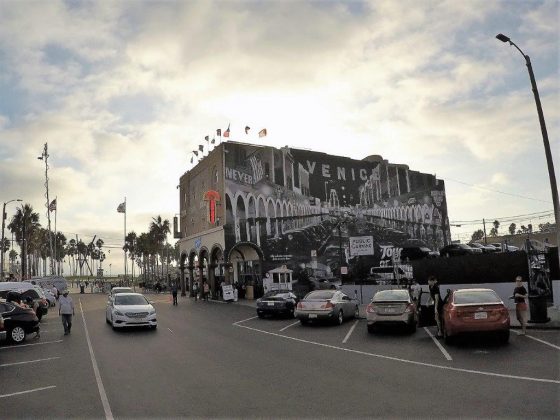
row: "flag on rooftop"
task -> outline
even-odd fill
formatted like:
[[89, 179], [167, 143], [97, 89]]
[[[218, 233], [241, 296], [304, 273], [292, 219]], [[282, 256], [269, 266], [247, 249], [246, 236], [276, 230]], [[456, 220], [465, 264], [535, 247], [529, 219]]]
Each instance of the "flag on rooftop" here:
[[230, 124], [228, 124], [228, 128], [226, 130], [223, 135], [223, 137], [228, 137], [229, 139], [230, 133]]
[[49, 211], [56, 211], [57, 209], [57, 199], [55, 198], [49, 205]]
[[259, 137], [262, 137], [267, 136], [267, 130], [266, 128], [262, 128], [264, 129], [260, 130], [258, 134], [259, 134]]
[[194, 150], [193, 151], [192, 153], [198, 157], [198, 151]]
[[203, 153], [204, 150], [204, 146], [203, 145], [199, 145], [199, 151]]
[[209, 135], [205, 136], [205, 141], [207, 141], [208, 143], [209, 139], [209, 136], [207, 136]]
[[221, 137], [222, 133], [221, 135], [221, 129], [217, 129], [216, 131], [218, 137], [219, 135]]
[[122, 202], [124, 203], [119, 204], [117, 208], [117, 212], [122, 213], [126, 213], [126, 202]]
[[194, 158], [194, 156], [191, 156], [190, 164], [191, 163], [192, 165]]
[[248, 127], [247, 125], [245, 128], [245, 134], [249, 134], [248, 133], [250, 129], [249, 125]]
[[211, 144], [215, 144], [215, 139], [214, 137], [211, 141]]

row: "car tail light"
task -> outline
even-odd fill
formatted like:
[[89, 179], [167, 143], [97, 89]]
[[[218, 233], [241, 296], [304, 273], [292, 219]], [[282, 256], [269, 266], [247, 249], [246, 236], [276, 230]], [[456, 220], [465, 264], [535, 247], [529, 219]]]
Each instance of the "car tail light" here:
[[41, 302], [43, 305], [47, 305], [47, 300], [46, 299], [42, 299]]
[[406, 307], [404, 312], [407, 313], [414, 312], [414, 304], [410, 303], [408, 303]]
[[303, 304], [302, 302], [298, 302], [297, 305], [297, 309], [303, 309]]
[[367, 313], [374, 313], [376, 312], [376, 308], [375, 305], [370, 303], [370, 304], [367, 305], [366, 310]]
[[332, 302], [331, 301], [327, 301], [323, 307], [325, 309], [330, 309], [334, 308], [334, 306]]

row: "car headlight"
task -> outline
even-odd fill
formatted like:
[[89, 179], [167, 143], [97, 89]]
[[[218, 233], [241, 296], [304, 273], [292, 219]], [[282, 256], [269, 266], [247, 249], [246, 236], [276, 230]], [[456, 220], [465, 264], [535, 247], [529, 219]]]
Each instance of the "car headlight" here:
[[153, 315], [157, 313], [156, 312], [155, 309], [151, 309], [153, 310], [150, 310], [149, 315]]
[[120, 316], [124, 316], [124, 314], [118, 310], [116, 310], [115, 313], [115, 315]]

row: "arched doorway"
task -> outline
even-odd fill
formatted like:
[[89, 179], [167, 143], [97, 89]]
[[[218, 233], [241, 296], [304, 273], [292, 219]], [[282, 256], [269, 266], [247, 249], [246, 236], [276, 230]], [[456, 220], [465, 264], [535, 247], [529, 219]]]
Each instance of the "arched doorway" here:
[[214, 245], [210, 254], [210, 266], [209, 264], [211, 280], [210, 286], [213, 292], [213, 297], [217, 299], [221, 298], [221, 291], [220, 286], [222, 282], [225, 282], [225, 267], [223, 255], [223, 251], [219, 245]]
[[230, 265], [233, 272], [233, 284], [237, 287], [239, 298], [255, 299], [263, 295], [262, 272], [263, 253], [260, 247], [253, 243], [249, 242], [238, 242], [229, 252], [227, 256], [227, 261]]
[[186, 268], [187, 268], [188, 272], [188, 282], [189, 286], [188, 288], [190, 292], [189, 295], [194, 298], [193, 285], [195, 278], [195, 268], [197, 264], [198, 260], [198, 258], [195, 250], [191, 250], [188, 257], [188, 264]]
[[186, 291], [187, 289], [185, 279], [185, 271], [187, 268], [187, 254], [185, 253], [181, 253], [180, 258], [180, 262], [179, 266], [180, 272], [180, 278], [181, 296], [186, 296]]
[[207, 282], [211, 288], [211, 281], [210, 276], [211, 274], [209, 268], [209, 251], [204, 247], [199, 251], [198, 260], [198, 272], [199, 290], [203, 291], [204, 282]]

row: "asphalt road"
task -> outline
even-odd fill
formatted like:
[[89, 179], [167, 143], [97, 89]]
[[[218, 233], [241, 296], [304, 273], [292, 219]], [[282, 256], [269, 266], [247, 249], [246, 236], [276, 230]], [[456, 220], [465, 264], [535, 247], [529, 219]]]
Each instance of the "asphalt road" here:
[[[80, 417], [151, 418], [174, 417], [337, 417], [517, 417], [558, 418], [560, 410], [560, 332], [532, 331], [525, 337], [512, 332], [510, 345], [502, 346], [487, 340], [465, 342], [449, 347], [431, 337], [436, 331], [420, 329], [414, 334], [398, 333], [367, 334], [365, 320], [345, 322], [342, 326], [302, 326], [289, 319], [267, 320], [256, 319], [254, 309], [242, 305], [196, 302], [181, 297], [177, 307], [170, 306], [169, 295], [151, 295], [158, 312], [158, 331], [114, 331], [105, 322], [106, 297], [102, 295], [73, 295], [77, 309], [71, 336], [63, 336], [62, 326], [54, 310], [43, 320], [41, 339], [28, 338], [21, 346], [0, 345], [0, 417]], [[86, 334], [86, 325], [91, 344], [91, 353]]]

